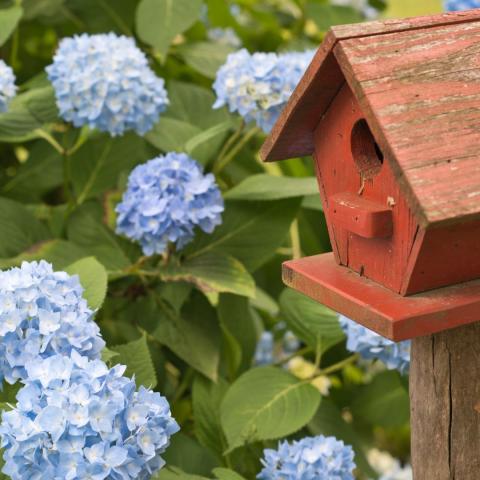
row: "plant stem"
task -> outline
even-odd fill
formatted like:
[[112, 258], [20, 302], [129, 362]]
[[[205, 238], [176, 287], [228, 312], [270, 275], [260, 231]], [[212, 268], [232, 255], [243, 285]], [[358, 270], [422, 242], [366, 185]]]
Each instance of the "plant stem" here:
[[346, 366], [352, 363], [353, 363], [359, 359], [359, 354], [357, 353], [339, 362], [319, 371], [321, 376], [327, 375], [335, 372], [342, 369]]
[[241, 150], [254, 136], [260, 132], [260, 130], [258, 127], [254, 127], [246, 133], [242, 139], [227, 153], [223, 157], [219, 157], [217, 162], [213, 168], [213, 173], [218, 174], [230, 163]]
[[238, 140], [242, 133], [245, 127], [245, 122], [242, 120], [238, 127], [234, 132], [228, 139], [223, 146], [218, 156], [217, 162], [221, 162], [224, 157], [235, 142]]
[[298, 220], [296, 218], [292, 223], [290, 227], [290, 238], [291, 242], [292, 252], [293, 259], [298, 259], [302, 257], [301, 248], [301, 243], [300, 239], [299, 230]]
[[65, 153], [65, 150], [55, 138], [48, 132], [40, 128], [37, 129], [33, 132], [48, 142], [56, 151], [62, 155], [66, 154]]
[[13, 34], [11, 47], [10, 58], [10, 64], [15, 71], [17, 64], [19, 45], [19, 31], [20, 27], [18, 25]]

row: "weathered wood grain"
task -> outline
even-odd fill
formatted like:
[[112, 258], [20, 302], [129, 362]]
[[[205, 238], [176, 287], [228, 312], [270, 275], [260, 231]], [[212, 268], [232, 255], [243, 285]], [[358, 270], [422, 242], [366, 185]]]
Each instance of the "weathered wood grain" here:
[[480, 322], [413, 340], [410, 379], [412, 442], [412, 461], [415, 480], [478, 480], [480, 474]]
[[480, 150], [480, 22], [471, 22], [343, 40], [335, 48], [335, 53], [349, 84], [354, 91], [380, 145], [391, 162], [393, 170], [409, 199], [410, 205], [423, 226], [457, 223], [480, 217]]

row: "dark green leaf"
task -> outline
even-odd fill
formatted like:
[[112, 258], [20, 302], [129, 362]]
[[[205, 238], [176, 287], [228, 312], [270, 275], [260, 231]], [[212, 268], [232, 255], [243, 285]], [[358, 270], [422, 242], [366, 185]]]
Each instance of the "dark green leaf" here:
[[218, 461], [211, 451], [201, 445], [194, 439], [181, 432], [179, 432], [172, 437], [171, 443], [167, 450], [162, 456], [167, 463], [167, 465], [174, 466], [189, 474], [209, 475], [212, 469], [218, 466]]
[[17, 26], [17, 25], [23, 14], [23, 10], [21, 6], [17, 5], [13, 5], [8, 8], [0, 9], [0, 46], [6, 42]]
[[167, 281], [184, 281], [193, 283], [200, 289], [205, 292], [228, 292], [250, 297], [254, 296], [255, 290], [255, 285], [254, 280], [242, 264], [234, 258], [228, 255], [208, 252], [208, 253], [188, 259], [180, 265], [172, 265], [161, 270], [160, 274], [163, 279]]
[[107, 290], [108, 280], [107, 273], [103, 265], [98, 262], [94, 257], [88, 257], [79, 260], [66, 268], [66, 272], [72, 275], [75, 274], [79, 276], [81, 285], [84, 289], [83, 295], [91, 309], [95, 310], [100, 308], [104, 302]]
[[216, 382], [220, 352], [220, 331], [215, 311], [201, 294], [196, 293], [183, 307], [179, 316], [174, 310], [164, 311], [160, 321], [156, 322], [154, 327], [149, 329], [150, 333], [161, 343], [167, 347], [193, 368]]
[[188, 28], [199, 18], [202, 4], [202, 0], [141, 0], [136, 13], [136, 29], [139, 36], [144, 42], [152, 46], [159, 51], [162, 55], [166, 55], [171, 42], [176, 35], [183, 32]]
[[186, 473], [180, 469], [176, 467], [172, 466], [167, 466], [161, 470], [158, 474], [154, 475], [151, 480], [208, 480], [208, 478], [195, 475], [191, 475]]
[[232, 255], [245, 265], [249, 271], [253, 271], [274, 255], [277, 248], [282, 244], [292, 222], [299, 208], [299, 199], [289, 199], [280, 201], [262, 202], [245, 202], [227, 201], [222, 224], [211, 235], [200, 233], [195, 240], [186, 250], [187, 255], [194, 257], [210, 252], [221, 252]]
[[399, 373], [395, 371], [385, 371], [376, 376], [371, 383], [362, 388], [358, 394], [354, 398], [351, 409], [354, 417], [372, 424], [387, 427], [393, 427], [405, 425], [409, 420], [409, 396]]
[[213, 470], [213, 472], [218, 480], [246, 480], [242, 476], [232, 470], [224, 468], [217, 468]]
[[332, 26], [336, 25], [360, 22], [364, 19], [361, 13], [358, 12], [355, 8], [348, 6], [341, 6], [311, 2], [306, 5], [306, 15], [313, 20], [320, 30], [327, 31]]
[[48, 239], [49, 233], [46, 227], [31, 213], [21, 204], [5, 198], [0, 198], [0, 258], [6, 258], [13, 257], [27, 250], [35, 244]]
[[318, 194], [318, 185], [315, 177], [298, 178], [282, 176], [276, 176], [265, 174], [257, 174], [249, 177], [226, 193], [223, 198], [234, 200], [273, 200], [296, 197], [301, 197], [309, 195]]
[[125, 374], [128, 378], [134, 376], [138, 386], [139, 385], [143, 385], [148, 388], [154, 388], [157, 384], [157, 380], [155, 371], [145, 335], [138, 339], [123, 345], [118, 345], [110, 348], [115, 352], [119, 353], [119, 357], [115, 357], [115, 362], [121, 364], [126, 365], [127, 369]]
[[218, 70], [225, 62], [228, 55], [234, 51], [235, 49], [227, 45], [211, 42], [186, 43], [178, 48], [178, 52], [189, 66], [206, 76], [213, 79], [215, 77]]
[[292, 434], [301, 428], [311, 420], [320, 403], [321, 397], [319, 392], [309, 384], [299, 380], [280, 368], [270, 367], [260, 367], [249, 371], [240, 377], [230, 388], [224, 398], [221, 408], [221, 420], [230, 450], [248, 443], [279, 438]]
[[292, 289], [285, 289], [280, 296], [280, 305], [289, 327], [299, 338], [314, 349], [320, 346], [323, 352], [344, 339], [344, 334], [339, 324], [337, 314], [323, 305]]
[[200, 443], [221, 457], [226, 445], [226, 441], [223, 434], [218, 413], [220, 409], [221, 402], [228, 388], [227, 382], [220, 377], [216, 383], [201, 376], [197, 375], [194, 380], [192, 394], [193, 410], [195, 421], [195, 433], [196, 437]]

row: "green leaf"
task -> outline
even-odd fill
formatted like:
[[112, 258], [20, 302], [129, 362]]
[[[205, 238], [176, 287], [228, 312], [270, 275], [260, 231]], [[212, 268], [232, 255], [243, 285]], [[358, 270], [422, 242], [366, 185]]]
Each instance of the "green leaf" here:
[[215, 78], [217, 71], [225, 62], [229, 54], [235, 51], [235, 48], [230, 46], [212, 42], [197, 42], [195, 43], [189, 43], [179, 46], [177, 50], [180, 55], [189, 66], [209, 78]]
[[315, 350], [319, 344], [323, 352], [344, 339], [344, 334], [339, 324], [337, 314], [326, 307], [302, 294], [290, 289], [285, 289], [280, 296], [280, 306], [290, 329], [302, 340]]
[[180, 265], [171, 265], [160, 271], [160, 277], [167, 281], [186, 281], [194, 284], [201, 290], [205, 292], [228, 292], [246, 296], [253, 297], [255, 293], [255, 282], [243, 265], [236, 259], [228, 255], [208, 253], [188, 259]]
[[354, 429], [352, 425], [346, 422], [343, 418], [340, 409], [335, 405], [331, 399], [327, 398], [323, 398], [320, 406], [315, 415], [307, 426], [314, 436], [322, 434], [326, 436], [333, 436], [347, 444], [352, 446], [355, 452], [355, 462], [357, 465], [368, 478], [377, 478], [377, 474], [370, 465], [367, 459], [363, 448], [361, 439]]
[[220, 410], [222, 400], [228, 388], [228, 383], [220, 377], [216, 383], [204, 377], [197, 375], [193, 381], [192, 398], [193, 410], [195, 422], [194, 429], [196, 437], [200, 443], [221, 457], [225, 447], [225, 440], [218, 413]]
[[319, 392], [309, 384], [300, 381], [280, 368], [270, 367], [260, 367], [249, 371], [240, 377], [229, 389], [222, 403], [220, 414], [222, 424], [230, 450], [248, 443], [279, 438], [292, 434], [300, 429], [311, 420], [320, 403], [321, 397]]
[[138, 385], [142, 385], [148, 388], [154, 388], [157, 384], [156, 374], [145, 335], [144, 334], [141, 338], [123, 345], [112, 346], [111, 349], [119, 354], [115, 361], [120, 364], [126, 365], [127, 369], [125, 375], [129, 377], [135, 376], [135, 379]]
[[110, 272], [118, 272], [129, 266], [131, 262], [122, 248], [121, 240], [117, 237], [101, 223], [97, 219], [94, 211], [95, 209], [93, 204], [86, 204], [81, 208], [77, 209], [72, 215], [67, 226], [67, 235], [69, 239], [95, 256], [105, 267]]
[[190, 139], [200, 135], [202, 132], [201, 128], [179, 119], [169, 117], [165, 114], [154, 127], [154, 128], [147, 133], [145, 137], [149, 142], [157, 148], [165, 152], [176, 151], [182, 151], [184, 147]]
[[193, 242], [186, 248], [186, 255], [192, 258], [210, 252], [219, 252], [231, 255], [236, 258], [250, 271], [255, 270], [275, 254], [276, 249], [281, 246], [289, 230], [290, 225], [298, 211], [300, 199], [287, 199], [278, 201], [264, 202], [241, 202], [227, 201], [222, 225], [216, 228], [212, 234], [199, 233]]
[[168, 465], [177, 467], [186, 473], [191, 474], [209, 475], [212, 469], [219, 465], [218, 461], [214, 454], [209, 450], [201, 445], [194, 439], [182, 432], [179, 432], [173, 436], [170, 444], [166, 452], [162, 456]]
[[61, 185], [63, 181], [62, 157], [52, 146], [43, 140], [38, 140], [33, 145], [29, 152], [28, 158], [25, 163], [20, 164], [14, 177], [4, 184], [1, 189], [3, 195], [25, 202], [31, 202], [33, 203], [42, 201], [44, 194]]
[[0, 198], [0, 258], [6, 258], [13, 257], [33, 246], [35, 244], [48, 239], [49, 235], [48, 229], [28, 210], [21, 204], [5, 198]]
[[221, 123], [207, 129], [199, 134], [188, 140], [185, 144], [185, 151], [191, 156], [195, 157], [195, 153], [201, 146], [215, 138], [223, 134], [231, 129], [231, 124], [227, 122]]
[[52, 264], [55, 270], [62, 270], [72, 263], [86, 256], [86, 252], [73, 243], [59, 239], [54, 239], [41, 242], [36, 244], [25, 251], [11, 258], [0, 259], [0, 269], [10, 268], [15, 266], [19, 266], [23, 261], [37, 261], [44, 260]]
[[306, 6], [306, 17], [312, 19], [321, 31], [327, 31], [330, 27], [335, 25], [356, 23], [364, 20], [364, 18], [360, 12], [354, 8], [349, 6], [341, 6], [309, 2]]
[[153, 337], [171, 350], [193, 368], [214, 381], [217, 381], [220, 350], [220, 331], [215, 311], [202, 294], [194, 292], [189, 301], [185, 303], [179, 316], [173, 309], [167, 311], [164, 305], [161, 318], [156, 321], [149, 330]]
[[[248, 370], [251, 366], [257, 343], [257, 332], [254, 318], [247, 298], [229, 294], [221, 294], [219, 300], [218, 309], [219, 320], [227, 343], [226, 347], [233, 350], [227, 358], [230, 358], [231, 366], [234, 374]], [[235, 350], [240, 349], [239, 353]]]
[[117, 352], [110, 349], [106, 347], [104, 347], [101, 353], [101, 358], [103, 362], [110, 366], [117, 362], [113, 360], [115, 359], [121, 355]]
[[38, 138], [39, 134], [34, 131], [40, 128], [46, 123], [57, 121], [58, 113], [55, 101], [54, 92], [51, 86], [45, 87], [37, 88], [18, 95], [11, 101], [8, 111], [0, 114], [0, 141], [7, 142], [15, 142]]
[[144, 42], [152, 46], [165, 56], [174, 37], [189, 28], [200, 16], [202, 4], [202, 0], [142, 0], [138, 6], [136, 14], [136, 29], [139, 36]]
[[11, 7], [0, 10], [0, 46], [6, 42], [17, 26], [17, 25], [23, 14], [23, 10], [21, 6], [17, 5], [12, 5]]
[[399, 373], [395, 371], [386, 371], [377, 375], [372, 382], [364, 387], [356, 394], [351, 407], [354, 417], [362, 421], [387, 428], [405, 425], [409, 420], [409, 396]]
[[86, 142], [71, 158], [73, 184], [77, 198], [80, 204], [89, 198], [103, 194], [107, 190], [116, 187], [121, 173], [127, 174], [139, 163], [148, 159], [149, 155], [146, 151], [145, 142], [141, 137], [133, 134], [127, 134], [118, 138], [102, 137], [96, 140]]
[[103, 265], [97, 261], [94, 257], [88, 257], [79, 260], [66, 268], [67, 273], [72, 275], [75, 274], [79, 276], [81, 285], [84, 289], [83, 295], [90, 307], [95, 310], [100, 308], [105, 300], [108, 284], [108, 278], [107, 273]]
[[213, 472], [218, 480], [245, 480], [245, 478], [240, 475], [232, 470], [224, 468], [214, 468]]
[[152, 477], [152, 480], [209, 480], [205, 477], [195, 475], [191, 475], [186, 473], [180, 469], [176, 467], [172, 466], [167, 466], [160, 470], [160, 472]]
[[225, 199], [236, 200], [274, 200], [318, 194], [318, 185], [315, 177], [298, 178], [294, 177], [276, 176], [265, 174], [256, 174], [248, 177], [242, 182], [227, 192], [224, 196]]
[[306, 196], [303, 200], [302, 203], [302, 208], [319, 211], [323, 212], [323, 207], [321, 202], [320, 195], [317, 193], [318, 194]]

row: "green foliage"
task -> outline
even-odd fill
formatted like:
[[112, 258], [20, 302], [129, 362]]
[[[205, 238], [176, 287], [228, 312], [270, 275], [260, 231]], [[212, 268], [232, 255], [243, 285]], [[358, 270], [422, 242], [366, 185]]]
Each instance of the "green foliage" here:
[[[264, 448], [274, 448], [279, 440], [290, 440], [309, 435], [333, 435], [354, 447], [359, 480], [378, 477], [366, 458], [371, 447], [390, 451], [408, 462], [408, 391], [405, 379], [379, 365], [354, 364], [334, 312], [281, 284], [281, 262], [297, 255], [311, 255], [329, 251], [330, 245], [313, 165], [309, 158], [264, 165], [257, 154], [266, 136], [224, 108], [212, 109], [216, 99], [211, 86], [217, 71], [234, 48], [208, 38], [209, 28], [230, 27], [250, 52], [300, 50], [317, 47], [329, 27], [338, 23], [363, 21], [362, 13], [350, 6], [336, 6], [325, 0], [0, 0], [0, 44], [3, 58], [14, 68], [19, 89], [7, 112], [0, 115], [0, 269], [9, 268], [25, 261], [46, 259], [57, 269], [79, 275], [89, 305], [93, 310], [107, 344], [102, 356], [107, 365], [125, 364], [127, 375], [135, 375], [137, 383], [165, 394], [181, 427], [165, 455], [168, 466], [152, 478], [159, 480], [253, 480], [259, 472]], [[144, 137], [131, 133], [112, 138], [100, 132], [75, 128], [59, 119], [53, 90], [44, 72], [62, 36], [111, 31], [133, 37], [157, 75], [165, 79], [170, 103], [166, 112]], [[139, 246], [115, 234], [116, 206], [122, 197], [129, 173], [138, 165], [169, 151], [185, 152], [201, 163], [206, 173], [214, 174], [226, 203], [221, 224], [210, 235], [196, 230], [194, 240], [182, 250], [145, 258]], [[440, 1], [389, 0], [383, 15], [406, 16], [440, 11]], [[255, 366], [256, 343], [264, 329], [274, 333], [275, 363], [269, 366]], [[288, 329], [302, 342], [293, 360], [283, 351], [282, 339]], [[0, 395], [0, 408], [11, 408], [17, 390], [6, 385]], [[331, 382], [330, 394], [319, 390], [320, 382]], [[381, 7], [382, 0], [373, 0], [369, 3]]]
[[320, 394], [315, 388], [307, 383], [300, 381], [288, 373], [273, 367], [260, 367], [249, 371], [241, 376], [229, 389], [226, 394], [221, 406], [221, 420], [230, 451], [247, 443], [264, 440], [277, 439], [291, 434], [297, 431], [311, 420], [320, 403]]

